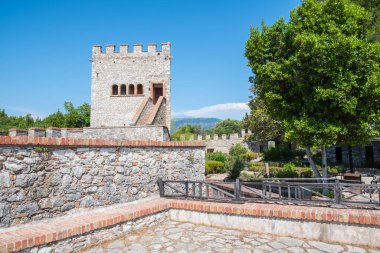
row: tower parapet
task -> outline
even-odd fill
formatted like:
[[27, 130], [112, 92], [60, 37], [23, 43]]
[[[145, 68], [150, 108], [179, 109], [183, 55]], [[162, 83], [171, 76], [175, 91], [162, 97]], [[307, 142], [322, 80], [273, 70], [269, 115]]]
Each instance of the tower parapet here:
[[[119, 46], [111, 44], [105, 46], [99, 45], [92, 46], [92, 73], [91, 96], [91, 127], [119, 127], [149, 125], [160, 125], [165, 126], [170, 129], [171, 121], [170, 92], [171, 74], [171, 66], [170, 43], [162, 43], [160, 48], [158, 49], [156, 44], [150, 42], [146, 47], [141, 44], [128, 45], [123, 43]], [[156, 115], [151, 114], [152, 110], [156, 112]], [[155, 121], [148, 120], [152, 118], [158, 119]]]
[[[118, 56], [145, 56], [158, 53], [161, 53], [170, 55], [170, 46], [171, 46], [169, 42], [165, 43], [161, 43], [161, 50], [157, 50], [157, 44], [155, 43], [149, 43], [147, 46], [147, 51], [143, 51], [143, 45], [141, 44], [135, 44], [131, 47], [127, 44], [120, 44], [117, 48], [117, 46], [113, 44], [109, 44], [105, 46], [105, 50], [102, 45], [94, 45], [92, 49], [92, 53], [93, 57], [109, 55]], [[129, 50], [132, 49], [131, 51]]]

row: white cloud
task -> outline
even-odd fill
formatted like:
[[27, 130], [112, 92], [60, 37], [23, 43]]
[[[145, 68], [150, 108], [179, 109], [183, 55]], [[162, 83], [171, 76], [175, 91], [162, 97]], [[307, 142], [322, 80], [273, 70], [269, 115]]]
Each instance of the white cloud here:
[[211, 117], [223, 119], [227, 119], [228, 118], [240, 120], [244, 117], [244, 115], [250, 111], [250, 109], [247, 104], [248, 103], [226, 103], [224, 104], [220, 104], [208, 106], [197, 109], [189, 110], [184, 112], [183, 115], [189, 117]]

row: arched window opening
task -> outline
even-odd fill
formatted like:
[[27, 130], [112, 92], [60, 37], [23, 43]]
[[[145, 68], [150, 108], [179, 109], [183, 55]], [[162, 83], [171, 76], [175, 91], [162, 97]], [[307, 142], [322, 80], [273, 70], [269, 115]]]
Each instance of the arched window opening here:
[[133, 84], [130, 84], [129, 87], [129, 95], [134, 95], [135, 93], [135, 88]]
[[137, 94], [143, 94], [143, 85], [142, 84], [138, 84], [137, 87]]
[[115, 95], [113, 96], [118, 95], [118, 86], [117, 85], [113, 85], [112, 88], [112, 95]]
[[126, 85], [121, 85], [121, 90], [120, 91], [121, 95], [126, 95]]

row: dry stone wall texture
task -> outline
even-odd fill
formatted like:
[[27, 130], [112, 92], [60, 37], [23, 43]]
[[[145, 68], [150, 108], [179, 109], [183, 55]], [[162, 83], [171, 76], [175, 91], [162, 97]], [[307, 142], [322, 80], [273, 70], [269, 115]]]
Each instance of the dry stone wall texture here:
[[204, 147], [120, 147], [116, 148], [86, 147], [74, 147], [70, 148], [58, 147], [36, 147], [0, 146], [0, 227], [7, 226], [39, 219], [57, 216], [78, 208], [85, 208], [108, 205], [130, 201], [150, 196], [158, 193], [157, 180], [160, 177], [173, 180], [204, 180], [204, 166], [205, 152]]

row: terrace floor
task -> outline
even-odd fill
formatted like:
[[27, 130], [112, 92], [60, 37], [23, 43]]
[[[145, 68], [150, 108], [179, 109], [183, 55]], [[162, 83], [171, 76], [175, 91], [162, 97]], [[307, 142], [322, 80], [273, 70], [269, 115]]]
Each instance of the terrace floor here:
[[380, 253], [380, 251], [372, 249], [347, 245], [330, 244], [317, 241], [300, 240], [288, 237], [278, 237], [262, 234], [207, 226], [201, 226], [186, 222], [187, 223], [168, 220], [156, 226], [130, 233], [120, 238], [91, 248], [83, 251], [85, 253], [105, 253], [132, 252], [136, 253], [149, 252], [176, 252], [180, 253], [191, 252], [237, 252], [241, 253], [250, 252], [306, 252], [314, 253], [325, 252], [361, 252]]

